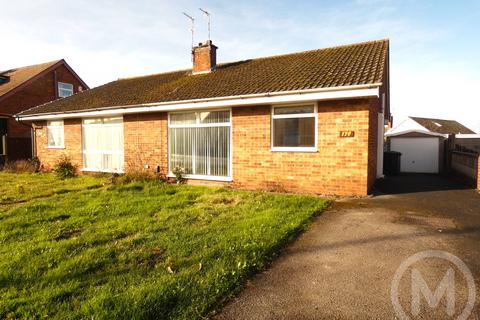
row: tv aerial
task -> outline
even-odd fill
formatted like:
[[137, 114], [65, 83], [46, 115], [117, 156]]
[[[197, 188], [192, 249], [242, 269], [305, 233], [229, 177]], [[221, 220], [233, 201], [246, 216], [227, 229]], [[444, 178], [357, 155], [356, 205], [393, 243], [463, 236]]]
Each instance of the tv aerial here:
[[208, 20], [208, 39], [210, 42], [211, 38], [211, 27], [210, 29], [211, 23], [211, 15], [208, 11], [201, 8], [198, 9], [203, 12], [206, 16]]
[[193, 49], [194, 45], [194, 32], [195, 30], [194, 25], [195, 19], [190, 15], [184, 12], [182, 12], [184, 16], [186, 16], [191, 22], [191, 26], [190, 28], [192, 40], [191, 38], [191, 46]]

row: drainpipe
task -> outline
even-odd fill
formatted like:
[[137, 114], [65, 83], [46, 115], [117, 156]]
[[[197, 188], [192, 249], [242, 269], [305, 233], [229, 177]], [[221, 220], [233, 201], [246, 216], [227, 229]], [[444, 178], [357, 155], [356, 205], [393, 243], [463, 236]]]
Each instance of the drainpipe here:
[[55, 99], [56, 101], [59, 97], [58, 96], [58, 83], [57, 74], [57, 70], [54, 70], [53, 75], [54, 73], [54, 89]]

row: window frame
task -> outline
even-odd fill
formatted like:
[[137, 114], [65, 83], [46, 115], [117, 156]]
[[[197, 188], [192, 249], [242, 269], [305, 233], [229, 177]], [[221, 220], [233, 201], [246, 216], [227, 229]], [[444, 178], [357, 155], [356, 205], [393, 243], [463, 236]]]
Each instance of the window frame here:
[[[228, 176], [215, 176], [209, 175], [189, 174], [185, 174], [183, 177], [187, 179], [200, 180], [223, 181], [228, 182], [233, 181], [233, 127], [232, 108], [217, 108], [215, 109], [187, 110], [177, 111], [168, 112], [167, 129], [167, 136], [168, 160], [167, 158], [168, 172], [167, 177], [173, 178], [175, 176], [172, 171], [171, 164], [171, 158], [170, 147], [171, 145], [170, 128], [190, 128], [194, 127], [198, 128], [207, 127], [230, 127], [230, 137], [229, 141], [230, 145], [229, 156], [229, 172]], [[179, 125], [171, 124], [171, 114], [192, 113], [211, 112], [216, 111], [229, 111], [229, 122], [217, 123], [198, 123], [198, 116], [196, 119], [197, 122], [194, 124], [185, 124]]]
[[6, 152], [7, 146], [6, 147], [7, 139], [7, 135], [5, 134], [0, 134], [0, 138], [2, 141], [1, 147], [0, 150], [0, 156], [6, 156]]
[[[120, 152], [118, 151], [110, 153], [113, 155], [117, 154], [121, 154], [122, 156], [123, 167], [122, 170], [115, 170], [107, 169], [109, 170], [104, 170], [97, 168], [91, 168], [85, 167], [85, 156], [86, 150], [84, 147], [84, 127], [97, 127], [108, 126], [112, 127], [121, 124], [122, 129], [123, 133], [123, 139], [125, 139], [125, 133], [124, 120], [123, 115], [111, 115], [113, 116], [95, 117], [88, 117], [82, 118], [81, 123], [81, 133], [82, 131], [81, 139], [82, 167], [81, 172], [95, 172], [112, 173], [116, 173], [123, 174], [125, 170], [125, 144], [123, 144], [123, 150]], [[117, 123], [104, 123], [104, 119], [111, 119], [115, 118], [121, 119], [121, 122]], [[99, 123], [85, 123], [85, 120], [91, 120], [94, 119], [99, 119], [103, 122]], [[96, 154], [106, 154], [105, 150], [101, 150], [102, 152], [97, 151]]]
[[[56, 119], [54, 120], [48, 120], [47, 123], [47, 148], [50, 149], [65, 149], [65, 143], [64, 120], [62, 119]], [[52, 129], [58, 129], [61, 128], [61, 133], [63, 137], [62, 138], [63, 144], [58, 146], [54, 145], [50, 145], [49, 136], [49, 131]], [[50, 125], [51, 121], [52, 123], [54, 121], [61, 121], [62, 123], [62, 125]]]
[[[318, 152], [318, 102], [307, 102], [305, 103], [288, 104], [276, 105], [271, 105], [271, 123], [270, 134], [271, 152]], [[295, 118], [314, 118], [314, 125], [315, 129], [314, 136], [314, 147], [278, 147], [274, 146], [274, 135], [275, 131], [274, 120], [277, 119], [292, 119]], [[290, 114], [275, 115], [274, 110], [280, 107], [296, 107], [306, 106], [310, 105], [314, 107], [314, 113]]]
[[[59, 98], [63, 98], [71, 96], [74, 94], [74, 88], [73, 84], [69, 83], [63, 82], [58, 81], [57, 84], [57, 90], [58, 96]], [[61, 88], [59, 87], [62, 85], [67, 85], [71, 87], [71, 94], [67, 96], [63, 95], [60, 94], [61, 90], [67, 90], [69, 89]]]

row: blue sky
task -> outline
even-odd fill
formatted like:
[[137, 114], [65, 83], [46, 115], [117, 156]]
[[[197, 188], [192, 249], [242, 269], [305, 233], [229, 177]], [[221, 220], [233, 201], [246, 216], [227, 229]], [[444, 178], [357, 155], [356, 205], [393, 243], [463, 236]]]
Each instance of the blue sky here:
[[409, 115], [457, 119], [480, 132], [480, 100], [476, 97], [480, 88], [480, 1], [399, 1], [377, 0], [327, 1], [197, 1], [182, 0], [172, 1], [106, 1], [0, 0], [0, 14], [3, 26], [0, 30], [3, 45], [0, 54], [0, 70], [64, 58], [91, 87], [120, 78], [190, 67], [190, 38], [188, 21], [180, 12], [185, 11], [196, 17], [196, 43], [206, 39], [206, 20], [198, 8], [205, 8], [212, 12], [212, 40], [219, 46], [218, 61], [229, 61], [260, 56], [285, 53], [382, 38], [389, 38], [391, 42], [391, 104], [396, 122]]

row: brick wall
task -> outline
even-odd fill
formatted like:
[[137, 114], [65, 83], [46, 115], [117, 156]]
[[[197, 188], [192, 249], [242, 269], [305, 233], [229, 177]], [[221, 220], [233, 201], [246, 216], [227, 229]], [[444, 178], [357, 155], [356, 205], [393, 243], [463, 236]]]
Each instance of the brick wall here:
[[[233, 153], [233, 180], [232, 185], [249, 189], [264, 189], [323, 194], [352, 195], [366, 195], [376, 176], [377, 124], [378, 118], [376, 104], [368, 99], [320, 102], [318, 106], [318, 152], [283, 152], [271, 151], [270, 133], [271, 111], [270, 106], [238, 107], [232, 109]], [[125, 157], [125, 170], [139, 169], [155, 172], [158, 165], [163, 175], [168, 173], [168, 142], [167, 113], [124, 115]], [[81, 164], [81, 120], [65, 120], [65, 149], [46, 149], [46, 127], [37, 128], [37, 154], [47, 169], [63, 154], [69, 155], [77, 164]], [[354, 137], [340, 138], [340, 131], [355, 131]], [[218, 182], [191, 180], [193, 183], [218, 184]]]
[[[56, 99], [55, 70], [57, 81], [69, 83], [73, 84], [74, 92], [78, 92], [78, 87], [82, 85], [78, 80], [63, 64], [57, 68], [47, 73], [34, 81], [14, 94], [0, 101], [0, 109], [2, 114], [7, 114], [12, 116], [20, 112], [41, 104], [52, 101]], [[31, 156], [31, 128], [29, 123], [26, 124], [18, 122], [12, 117], [8, 119], [7, 125], [8, 139], [7, 145], [8, 151], [8, 159], [12, 160], [29, 157]]]
[[139, 170], [156, 171], [157, 166], [160, 166], [161, 173], [167, 174], [168, 168], [167, 144], [168, 126], [168, 118], [167, 113], [150, 113], [148, 114], [124, 115], [124, 122], [125, 168], [127, 171], [132, 169]]
[[[270, 107], [266, 106], [250, 108], [233, 108], [233, 174], [234, 184], [242, 187], [251, 188], [283, 189], [289, 191], [294, 191], [323, 194], [355, 195], [366, 195], [368, 190], [368, 175], [369, 105], [369, 100], [352, 100], [344, 101], [320, 102], [318, 110], [318, 152], [307, 153], [303, 152], [270, 152]], [[351, 138], [339, 138], [340, 131], [355, 131], [355, 136]]]
[[40, 160], [44, 169], [49, 171], [53, 166], [63, 155], [69, 157], [73, 163], [82, 169], [82, 146], [81, 123], [81, 119], [64, 119], [64, 148], [48, 148], [47, 137], [47, 121], [35, 122], [33, 126], [35, 132], [36, 148], [36, 155]]

